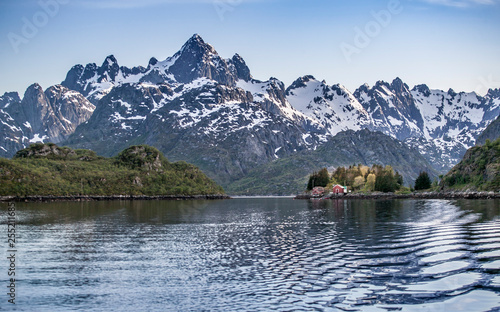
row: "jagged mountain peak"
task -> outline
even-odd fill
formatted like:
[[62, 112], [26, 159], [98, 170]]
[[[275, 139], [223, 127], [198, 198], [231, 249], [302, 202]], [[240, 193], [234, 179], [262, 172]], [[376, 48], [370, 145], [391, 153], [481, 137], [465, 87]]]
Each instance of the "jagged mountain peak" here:
[[105, 59], [101, 67], [108, 67], [113, 66], [118, 63], [117, 60], [114, 55], [108, 55]]
[[41, 85], [37, 83], [34, 83], [30, 85], [27, 89], [28, 90], [41, 90], [43, 93], [43, 89]]
[[5, 92], [3, 96], [0, 97], [1, 98], [5, 99], [9, 98], [15, 100], [20, 100], [18, 92]]
[[102, 65], [98, 70], [97, 72], [99, 76], [98, 82], [99, 81], [100, 82], [105, 80], [106, 81], [114, 81], [119, 72], [120, 68], [116, 59], [114, 55], [110, 55], [105, 58], [105, 59]]
[[405, 83], [403, 81], [400, 77], [396, 77], [392, 82], [392, 85], [398, 84], [402, 84], [401, 85]]
[[387, 81], [382, 80], [378, 80], [375, 84], [373, 88], [377, 88], [383, 86], [389, 86], [389, 83], [385, 82]]
[[3, 96], [0, 96], [0, 109], [6, 108], [7, 107], [16, 102], [20, 102], [21, 100], [18, 93], [16, 92], [5, 92]]
[[301, 81], [307, 82], [313, 80], [318, 80], [312, 75], [306, 75], [304, 76], [299, 78], [298, 80], [303, 80]]
[[277, 78], [275, 77], [271, 77], [270, 76], [269, 81], [272, 85], [278, 86], [279, 88], [284, 90], [285, 86], [283, 82]]
[[367, 91], [371, 88], [369, 84], [367, 83], [365, 83], [361, 85], [358, 89], [365, 90]]
[[487, 95], [485, 96], [492, 98], [494, 97], [499, 98], [500, 96], [500, 88], [495, 89], [491, 89], [491, 87], [488, 91]]
[[299, 78], [292, 83], [286, 90], [287, 99], [293, 107], [322, 126], [330, 135], [334, 135], [341, 131], [349, 129], [359, 130], [364, 127], [369, 125], [370, 121], [367, 113], [350, 91], [340, 84], [328, 86], [325, 80], [319, 81], [314, 76], [308, 75]]
[[250, 81], [252, 77], [249, 69], [242, 57], [237, 54], [230, 59], [222, 59], [211, 45], [206, 42], [196, 33], [186, 42], [178, 52], [163, 61], [153, 57], [149, 61], [147, 68], [141, 66], [132, 68], [120, 67], [114, 55], [107, 56], [102, 65], [98, 66], [94, 63], [90, 63], [85, 66], [79, 65], [74, 66], [68, 73], [62, 85], [81, 93], [91, 101], [94, 105], [114, 87], [124, 83], [144, 83], [157, 84], [168, 83], [181, 84], [190, 83], [200, 78], [207, 78], [224, 85], [234, 86], [238, 80]]
[[[180, 83], [189, 83], [199, 78], [207, 78], [218, 82], [222, 84], [234, 86], [236, 82], [239, 78], [235, 64], [232, 64], [232, 60], [225, 60], [221, 58], [213, 47], [202, 39], [199, 35], [196, 34], [190, 38], [174, 56], [166, 61], [169, 64], [166, 69], [168, 73], [173, 75], [176, 81]], [[237, 62], [243, 76], [249, 81], [249, 71], [244, 62]]]
[[158, 59], [154, 57], [150, 58], [150, 59], [148, 63], [148, 67], [153, 66], [154, 66], [158, 63]]
[[201, 36], [197, 33], [194, 33], [191, 38], [186, 42], [186, 44], [190, 43], [205, 44], [205, 42]]
[[182, 47], [179, 52], [175, 53], [181, 55], [185, 53], [191, 53], [200, 56], [202, 56], [206, 54], [212, 54], [217, 55], [215, 48], [211, 45], [205, 42], [201, 36], [197, 34], [194, 34]]
[[44, 91], [41, 85], [37, 83], [34, 83], [28, 87], [25, 92], [23, 97], [23, 101], [28, 98], [39, 97], [43, 95]]
[[235, 53], [232, 58], [232, 60], [239, 60], [243, 61], [243, 58], [237, 53]]
[[391, 86], [392, 89], [397, 92], [409, 92], [410, 90], [409, 86], [405, 83], [398, 77], [392, 81]]
[[[338, 90], [343, 93], [350, 93], [350, 91], [343, 85], [339, 83], [337, 83], [331, 86], [333, 90]], [[326, 85], [326, 81], [324, 79], [321, 83], [325, 85]]]
[[232, 58], [230, 61], [234, 66], [236, 70], [236, 73], [238, 78], [248, 82], [252, 79], [252, 76], [249, 69], [244, 60], [240, 55], [236, 53]]
[[314, 81], [318, 82], [314, 76], [310, 75], [307, 75], [300, 77], [293, 82], [287, 89], [286, 91], [288, 96], [292, 90], [295, 89], [300, 88], [304, 88], [306, 87], [308, 82], [313, 81]]
[[410, 91], [420, 93], [426, 97], [430, 96], [431, 92], [429, 87], [425, 84], [420, 84], [420, 85], [413, 86], [415, 87]]

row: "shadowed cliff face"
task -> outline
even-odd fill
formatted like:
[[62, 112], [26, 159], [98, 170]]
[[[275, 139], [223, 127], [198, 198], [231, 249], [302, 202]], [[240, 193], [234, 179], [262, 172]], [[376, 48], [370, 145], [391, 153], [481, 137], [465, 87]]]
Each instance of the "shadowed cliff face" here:
[[482, 145], [486, 142], [487, 138], [491, 141], [495, 141], [496, 139], [500, 137], [500, 116], [492, 122], [478, 138], [476, 143]]
[[44, 92], [41, 86], [37, 84], [33, 84], [26, 91], [22, 100], [20, 100], [16, 92], [15, 96], [2, 97], [4, 100], [3, 107], [0, 111], [0, 119], [3, 119], [2, 125], [3, 143], [0, 138], [2, 148], [3, 156], [12, 156], [16, 151], [25, 147], [32, 143], [45, 141], [59, 143], [71, 135], [80, 124], [88, 120], [91, 116], [95, 108], [82, 94], [59, 85], [53, 86], [49, 88]]

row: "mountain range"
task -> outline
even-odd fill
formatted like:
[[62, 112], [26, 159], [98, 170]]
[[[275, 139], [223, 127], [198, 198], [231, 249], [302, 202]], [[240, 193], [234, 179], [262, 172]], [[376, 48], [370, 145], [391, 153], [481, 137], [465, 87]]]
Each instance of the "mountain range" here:
[[[198, 166], [227, 189], [253, 192], [247, 183], [251, 177], [293, 158], [309, 160], [310, 165], [305, 167], [347, 165], [360, 162], [371, 166], [376, 159], [383, 165], [407, 155], [416, 166], [407, 165], [402, 173], [407, 182], [414, 180], [420, 170], [427, 170], [435, 176], [448, 170], [459, 161], [467, 149], [474, 146], [478, 137], [500, 113], [500, 89], [490, 90], [484, 97], [474, 93], [434, 90], [422, 84], [411, 88], [398, 77], [390, 83], [379, 81], [373, 86], [363, 85], [353, 92], [339, 84], [330, 85], [311, 76], [300, 77], [289, 86], [275, 78], [262, 81], [255, 79], [242, 57], [237, 54], [226, 60], [198, 35], [194, 35], [172, 56], [162, 61], [152, 57], [146, 66], [130, 67], [119, 66], [115, 56], [108, 56], [100, 67], [95, 64], [77, 65], [70, 69], [63, 82], [44, 91], [37, 83], [28, 87], [22, 99], [17, 93], [6, 93], [0, 97], [0, 156], [11, 157], [19, 150], [34, 142], [51, 142], [78, 148], [89, 148], [104, 156], [112, 156], [131, 145], [144, 144], [155, 146], [171, 160], [186, 160]], [[283, 193], [296, 191], [297, 183], [290, 183], [285, 178], [273, 182], [273, 187]], [[350, 151], [342, 157], [320, 157], [316, 151], [337, 155], [342, 150]], [[395, 150], [376, 149], [372, 140], [393, 146]], [[265, 187], [259, 186], [258, 194], [265, 192]], [[354, 144], [355, 148], [348, 148], [341, 144]], [[345, 137], [359, 138], [347, 141]]]

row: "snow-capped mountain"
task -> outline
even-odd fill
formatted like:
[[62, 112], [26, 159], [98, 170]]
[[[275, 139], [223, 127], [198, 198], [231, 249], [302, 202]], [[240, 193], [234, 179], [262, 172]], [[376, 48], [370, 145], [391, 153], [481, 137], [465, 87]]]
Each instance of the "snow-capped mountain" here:
[[219, 180], [239, 177], [253, 167], [304, 149], [315, 148], [326, 139], [326, 131], [315, 121], [292, 107], [285, 97], [286, 88], [282, 82], [274, 78], [264, 81], [253, 79], [243, 59], [238, 54], [229, 59], [222, 59], [212, 46], [204, 42], [199, 35], [195, 35], [184, 44], [179, 52], [163, 61], [152, 59], [147, 68], [127, 69], [119, 66], [115, 58], [108, 57], [100, 68], [92, 64], [85, 66], [77, 65], [70, 70], [63, 85], [72, 86], [87, 95], [97, 106], [93, 116], [74, 133], [64, 144], [93, 149], [102, 154], [111, 155], [133, 143], [139, 142], [154, 145], [173, 160], [186, 160], [194, 163]]
[[130, 83], [134, 84], [141, 83], [154, 85], [163, 83], [170, 84], [183, 84], [190, 83], [198, 78], [204, 77], [222, 84], [232, 86], [239, 80], [247, 81], [251, 79], [250, 71], [241, 57], [237, 53], [230, 59], [222, 59], [210, 44], [204, 42], [200, 36], [196, 34], [187, 41], [177, 53], [163, 61], [159, 61], [154, 57], [150, 59], [147, 67], [140, 66], [131, 68], [120, 66], [113, 55], [108, 56], [100, 67], [93, 63], [87, 64], [86, 66], [76, 65], [69, 71], [65, 79], [61, 84], [86, 96], [91, 102], [95, 104], [114, 87], [123, 84]]
[[500, 97], [495, 97], [492, 89], [484, 98], [475, 93], [455, 92], [451, 89], [447, 92], [439, 90], [430, 90], [426, 85], [420, 85], [412, 88], [412, 95], [424, 121], [422, 129], [423, 135], [419, 137], [412, 137], [407, 139], [408, 143], [420, 149], [430, 161], [436, 164], [436, 168], [445, 171], [450, 169], [450, 165], [456, 164], [463, 156], [467, 149], [474, 146], [477, 138], [500, 113]]
[[466, 150], [475, 144], [475, 139], [500, 112], [500, 106], [495, 102], [498, 98], [489, 97], [483, 98], [474, 93], [455, 93], [452, 89], [447, 92], [439, 90], [431, 90], [425, 85], [420, 85], [411, 89], [398, 78], [390, 84], [378, 81], [372, 89], [365, 85], [356, 90], [354, 94], [364, 108], [369, 112], [373, 122], [371, 129], [381, 131], [398, 139], [418, 149], [433, 165], [438, 171], [445, 172], [461, 159]]
[[312, 76], [305, 76], [296, 80], [286, 91], [286, 97], [293, 107], [310, 118], [318, 122], [327, 131], [329, 135], [333, 136], [342, 131], [349, 130], [362, 130], [360, 129], [371, 127], [372, 121], [369, 114], [360, 104], [353, 94], [340, 84], [329, 86], [324, 81], [320, 82]]
[[[0, 155], [5, 156], [11, 156], [18, 150], [24, 146], [23, 144], [25, 140], [26, 135], [30, 135], [27, 133], [25, 134], [20, 126], [16, 120], [7, 112], [7, 108], [14, 103], [20, 102], [21, 100], [17, 92], [6, 93], [0, 97]], [[29, 128], [25, 130], [30, 130]]]
[[408, 86], [402, 82], [398, 77], [391, 84], [381, 81], [378, 82], [371, 88], [366, 84], [355, 90], [354, 95], [361, 105], [370, 114], [372, 123], [371, 129], [383, 132], [400, 140], [404, 140], [409, 137], [420, 137], [422, 134], [421, 129], [423, 126], [423, 121], [419, 110], [416, 105]]
[[41, 86], [37, 84], [32, 84], [26, 91], [22, 100], [17, 93], [7, 93], [0, 97], [0, 119], [2, 136], [0, 138], [1, 151], [0, 155], [9, 156], [13, 155], [16, 151], [23, 148], [32, 143], [48, 141], [58, 143], [65, 139], [74, 132], [77, 126], [89, 119], [95, 108], [83, 95], [78, 92], [68, 89], [60, 85], [53, 86], [49, 88], [44, 92]]
[[78, 128], [65, 144], [82, 148], [89, 148], [110, 156], [133, 143], [145, 143], [155, 146], [164, 152], [167, 157], [173, 160], [184, 160], [195, 163], [220, 181], [224, 179], [240, 177], [251, 168], [277, 158], [287, 156], [301, 150], [317, 147], [324, 134], [319, 130], [307, 132], [302, 126], [308, 118], [291, 119], [290, 113], [295, 113], [291, 107], [281, 107], [281, 103], [274, 96], [272, 92], [285, 91], [275, 87], [272, 82], [249, 82], [254, 87], [259, 84], [262, 89], [253, 93], [238, 87], [233, 87], [221, 84], [207, 78], [198, 78], [190, 83], [177, 85], [121, 84], [117, 86], [101, 99], [92, 117]]
[[295, 108], [323, 126], [331, 136], [348, 129], [357, 130], [365, 128], [384, 133], [404, 142], [417, 149], [431, 162], [436, 170], [444, 172], [460, 160], [467, 149], [474, 145], [477, 137], [500, 113], [500, 90], [490, 90], [485, 98], [473, 93], [455, 93], [452, 89], [447, 92], [439, 90], [431, 90], [425, 85], [415, 86], [412, 90], [398, 77], [391, 84], [379, 80], [372, 88], [365, 84], [352, 93], [340, 85], [328, 86], [325, 82], [321, 82], [308, 75], [295, 81], [287, 90], [287, 99]]
[[301, 77], [288, 87], [274, 77], [266, 81], [254, 79], [243, 58], [237, 54], [228, 59], [221, 58], [215, 49], [198, 35], [194, 35], [172, 56], [162, 61], [152, 57], [146, 67], [140, 66], [129, 68], [120, 66], [114, 56], [107, 56], [100, 67], [95, 64], [77, 65], [70, 69], [61, 85], [50, 87], [45, 92], [36, 84], [29, 87], [22, 99], [15, 93], [7, 93], [0, 97], [0, 156], [10, 156], [32, 142], [61, 142], [73, 147], [92, 149], [103, 155], [112, 155], [132, 144], [150, 144], [158, 148], [172, 160], [186, 160], [199, 166], [219, 183], [226, 184], [244, 176], [255, 167], [308, 150], [314, 151], [346, 130], [362, 130], [379, 131], [418, 149], [442, 173], [459, 161], [467, 148], [473, 145], [477, 137], [500, 112], [500, 90], [492, 90], [484, 97], [471, 93], [460, 93], [431, 90], [423, 84], [410, 89], [399, 77], [391, 83], [379, 81], [373, 87], [363, 85], [352, 93], [340, 84], [330, 85], [311, 76]]

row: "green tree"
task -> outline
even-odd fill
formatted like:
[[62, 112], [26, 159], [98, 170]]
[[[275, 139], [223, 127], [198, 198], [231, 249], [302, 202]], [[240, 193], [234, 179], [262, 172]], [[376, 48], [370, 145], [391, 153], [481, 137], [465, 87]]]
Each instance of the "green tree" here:
[[423, 171], [424, 172], [421, 172], [415, 182], [415, 190], [420, 190], [429, 189], [431, 186], [431, 180], [427, 172]]
[[309, 191], [313, 189], [316, 186], [317, 172], [313, 172], [309, 177], [309, 178], [307, 186], [307, 190]]
[[384, 192], [393, 192], [398, 189], [400, 187], [398, 183], [397, 182], [397, 178], [394, 174], [394, 171], [391, 166], [387, 165], [376, 177], [375, 184], [375, 191]]
[[315, 187], [325, 187], [329, 184], [330, 180], [329, 174], [327, 169], [323, 167], [319, 172], [315, 172], [314, 171], [312, 175], [310, 175], [307, 187], [307, 190], [311, 190]]
[[318, 172], [318, 185], [316, 186], [326, 187], [330, 181], [330, 179], [328, 171], [325, 167]]
[[367, 177], [366, 186], [369, 191], [374, 191], [375, 187], [376, 177], [376, 175], [372, 173], [369, 173]]
[[332, 176], [332, 179], [335, 179], [339, 184], [343, 184], [346, 182], [347, 178], [347, 171], [345, 167], [338, 167], [335, 171]]
[[396, 182], [399, 186], [398, 188], [402, 186], [403, 186], [404, 182], [403, 177], [399, 174], [400, 173], [396, 171], [395, 176], [394, 175]]
[[361, 189], [365, 184], [365, 180], [363, 176], [357, 176], [354, 180], [353, 189], [358, 190], [356, 189]]

